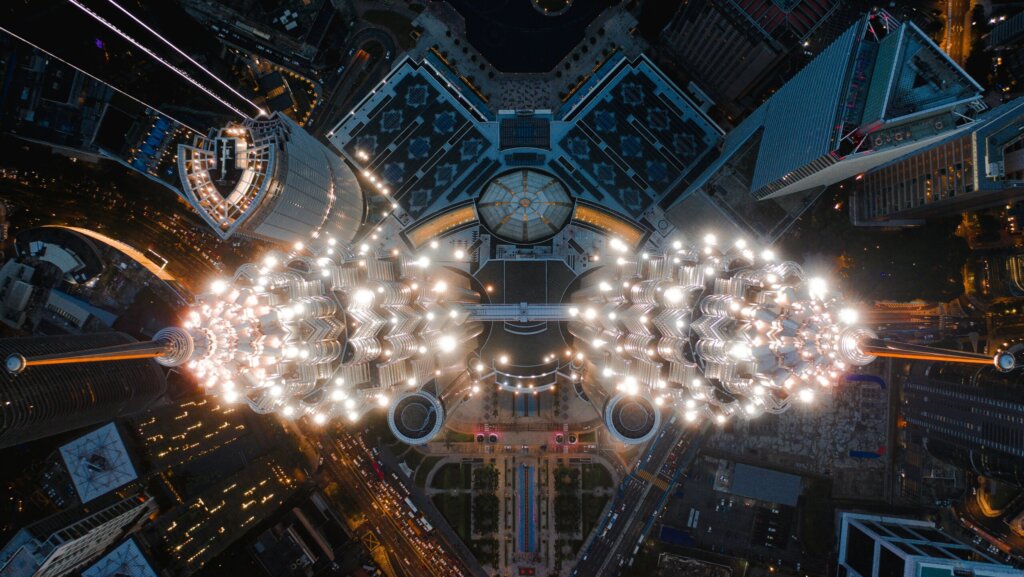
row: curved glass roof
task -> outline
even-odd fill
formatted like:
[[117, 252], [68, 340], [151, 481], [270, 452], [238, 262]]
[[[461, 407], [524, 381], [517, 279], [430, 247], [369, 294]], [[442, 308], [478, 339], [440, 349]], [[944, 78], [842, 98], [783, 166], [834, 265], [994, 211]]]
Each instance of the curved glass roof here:
[[529, 169], [523, 169], [505, 173], [494, 178], [486, 187], [478, 202], [479, 217], [492, 233], [508, 241], [518, 243], [532, 243], [548, 238], [561, 230], [571, 218], [573, 202], [561, 181], [549, 174]]

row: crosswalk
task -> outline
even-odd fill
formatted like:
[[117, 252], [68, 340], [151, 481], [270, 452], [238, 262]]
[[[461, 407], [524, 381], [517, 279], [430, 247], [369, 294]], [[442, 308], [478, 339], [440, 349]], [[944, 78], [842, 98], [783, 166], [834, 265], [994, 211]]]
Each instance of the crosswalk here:
[[660, 474], [656, 476], [653, 475], [647, 471], [641, 469], [635, 475], [647, 483], [652, 484], [662, 491], [666, 491], [669, 486], [669, 481], [664, 480]]

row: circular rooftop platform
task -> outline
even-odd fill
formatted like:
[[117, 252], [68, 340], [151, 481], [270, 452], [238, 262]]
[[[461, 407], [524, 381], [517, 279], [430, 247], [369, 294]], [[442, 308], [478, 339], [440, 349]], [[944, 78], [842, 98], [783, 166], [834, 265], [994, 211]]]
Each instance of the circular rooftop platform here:
[[481, 220], [490, 231], [501, 239], [519, 244], [536, 243], [551, 237], [562, 229], [571, 219], [573, 208], [573, 201], [562, 182], [552, 175], [532, 169], [523, 169], [504, 173], [496, 177], [489, 183], [478, 201], [478, 210]]
[[388, 424], [393, 434], [401, 441], [412, 445], [425, 443], [432, 439], [440, 430], [444, 421], [444, 410], [439, 400], [434, 396], [422, 391], [402, 395], [394, 401], [388, 412]]
[[655, 434], [660, 424], [660, 413], [649, 398], [641, 396], [619, 394], [609, 400], [605, 410], [605, 423], [610, 433], [621, 442], [628, 444], [638, 444], [646, 442]]

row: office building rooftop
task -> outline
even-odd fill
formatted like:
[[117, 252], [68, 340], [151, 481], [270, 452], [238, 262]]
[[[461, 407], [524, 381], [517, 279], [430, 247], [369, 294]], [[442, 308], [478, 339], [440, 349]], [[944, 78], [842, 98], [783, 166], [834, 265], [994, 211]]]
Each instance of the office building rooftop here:
[[82, 577], [159, 577], [134, 539], [129, 538], [116, 547], [82, 572]]
[[60, 447], [59, 451], [64, 461], [81, 501], [87, 503], [100, 496], [117, 489], [137, 479], [137, 474], [117, 427], [114, 423], [109, 423]]
[[973, 575], [977, 577], [1008, 577], [1020, 575], [1019, 570], [1003, 564], [940, 531], [932, 522], [916, 519], [843, 512], [840, 519], [839, 565], [852, 577], [884, 577], [893, 576], [916, 577], [952, 577], [962, 575]]

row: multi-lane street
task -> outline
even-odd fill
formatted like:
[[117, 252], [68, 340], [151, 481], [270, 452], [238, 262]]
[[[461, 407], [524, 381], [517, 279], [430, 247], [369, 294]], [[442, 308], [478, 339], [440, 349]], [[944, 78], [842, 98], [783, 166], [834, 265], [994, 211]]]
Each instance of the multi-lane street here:
[[[979, 538], [974, 543], [982, 549], [988, 549], [989, 554], [1004, 555], [1012, 551], [1024, 551], [1024, 537], [1014, 532], [1011, 527], [1012, 520], [1024, 507], [1024, 499], [1020, 498], [1016, 499], [1005, 508], [1005, 512], [991, 517], [986, 515], [979, 504], [977, 495], [972, 494], [966, 494], [962, 501], [954, 506], [953, 513], [959, 517], [960, 522], [977, 534]], [[990, 544], [991, 540], [998, 541], [995, 545]]]
[[946, 27], [944, 40], [942, 46], [943, 50], [958, 64], [963, 65], [971, 51], [971, 23], [972, 11], [974, 4], [974, 0], [946, 0], [945, 4], [946, 16]]
[[333, 477], [364, 514], [366, 520], [359, 532], [371, 530], [386, 553], [391, 574], [398, 577], [417, 577], [421, 576], [454, 577], [484, 575], [472, 558], [457, 550], [436, 527], [446, 522], [438, 515], [424, 515], [422, 497], [413, 494], [396, 473], [386, 466], [380, 458], [380, 449], [370, 449], [359, 434], [340, 433], [335, 439], [326, 434], [319, 438], [325, 467], [324, 473]]
[[348, 43], [349, 51], [343, 58], [344, 64], [334, 72], [337, 78], [308, 127], [313, 134], [320, 136], [334, 128], [367, 92], [386, 75], [397, 54], [398, 48], [393, 38], [382, 30], [374, 28], [364, 28], [355, 34]]
[[630, 565], [658, 514], [682, 473], [695, 456], [708, 427], [692, 428], [673, 418], [662, 430], [641, 458], [635, 469], [622, 482], [610, 509], [602, 520], [589, 543], [584, 546], [582, 555], [572, 574], [573, 576], [614, 575]]

